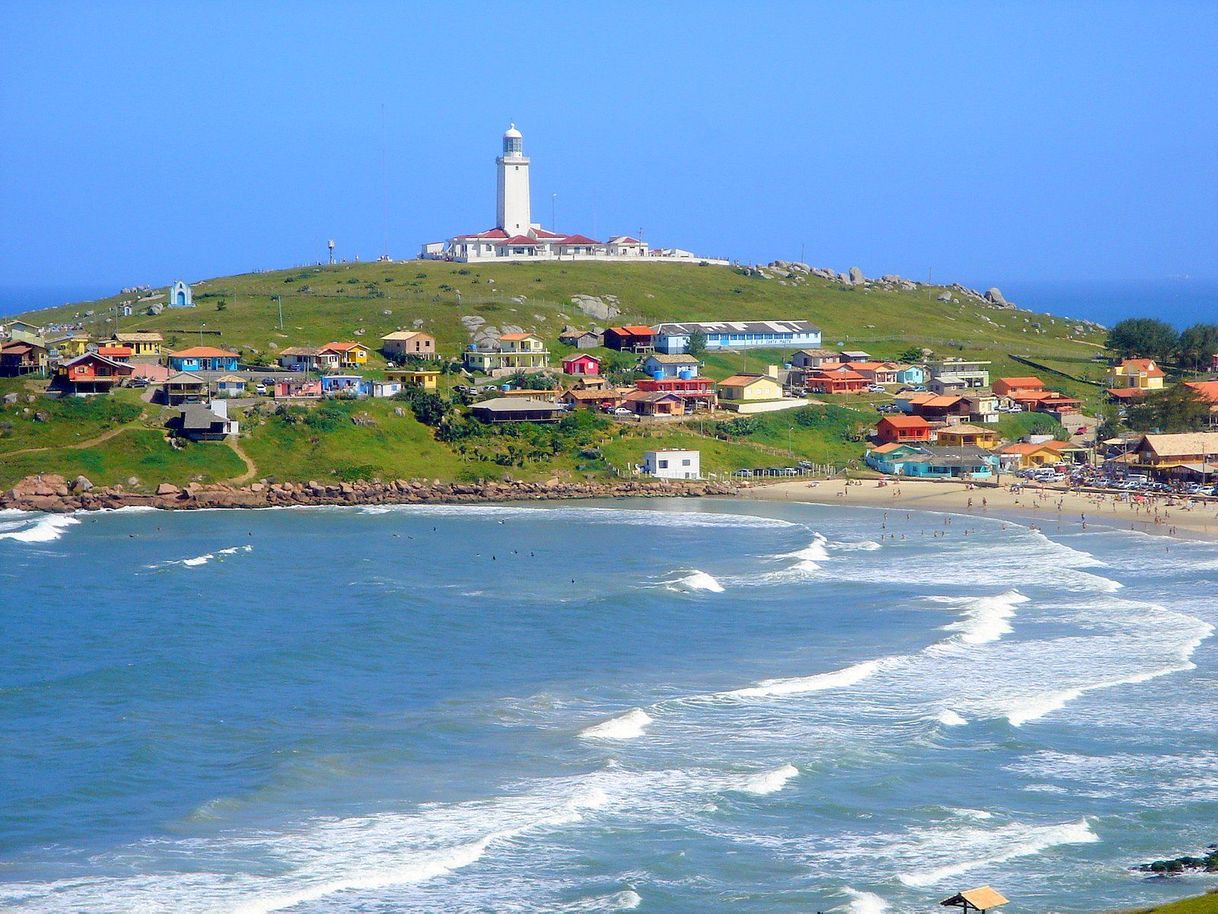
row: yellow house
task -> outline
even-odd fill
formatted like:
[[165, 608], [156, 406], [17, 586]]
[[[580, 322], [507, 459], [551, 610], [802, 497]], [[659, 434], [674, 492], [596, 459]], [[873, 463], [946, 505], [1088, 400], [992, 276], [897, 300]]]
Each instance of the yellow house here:
[[89, 336], [80, 334], [75, 335], [68, 339], [59, 342], [58, 347], [61, 358], [75, 358], [85, 354], [89, 343]]
[[113, 339], [116, 345], [126, 346], [132, 350], [133, 356], [156, 356], [160, 354], [164, 340], [161, 333], [153, 331], [140, 331], [138, 332], [117, 332], [113, 334]]
[[332, 342], [320, 347], [320, 352], [324, 353], [328, 352], [335, 354], [339, 357], [341, 367], [359, 367], [365, 365], [369, 359], [370, 349], [359, 342]]
[[783, 398], [783, 390], [778, 378], [778, 366], [770, 366], [765, 374], [737, 374], [723, 380], [717, 384], [719, 401], [724, 408], [740, 411], [747, 410], [748, 404], [779, 400]]
[[1145, 390], [1158, 390], [1164, 387], [1164, 371], [1151, 359], [1126, 359], [1111, 369], [1114, 388], [1135, 388]]
[[1000, 449], [999, 453], [1004, 456], [1019, 469], [1026, 469], [1054, 465], [1064, 462], [1062, 454], [1058, 448], [1069, 446], [1064, 442], [1046, 442], [1041, 444], [1025, 443], [1020, 442], [1007, 445]]
[[536, 371], [548, 367], [549, 353], [542, 339], [530, 333], [510, 333], [502, 335], [498, 348], [490, 350], [468, 350], [463, 354], [467, 367], [489, 373], [509, 373], [517, 371]]
[[974, 446], [986, 449], [992, 449], [998, 446], [1000, 439], [996, 431], [980, 426], [968, 424], [961, 424], [940, 429], [937, 435], [937, 444], [945, 446]]
[[417, 385], [425, 391], [434, 392], [437, 388], [438, 379], [440, 372], [434, 369], [394, 369], [385, 371], [387, 380], [401, 382], [399, 383]]

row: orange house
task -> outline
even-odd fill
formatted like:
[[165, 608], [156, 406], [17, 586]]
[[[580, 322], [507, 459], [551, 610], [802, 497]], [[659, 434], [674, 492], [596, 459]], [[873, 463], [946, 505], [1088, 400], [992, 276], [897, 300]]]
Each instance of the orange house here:
[[932, 426], [923, 418], [918, 416], [894, 415], [882, 418], [877, 425], [876, 439], [883, 444], [929, 442]]
[[995, 395], [1002, 397], [1009, 397], [1016, 393], [1040, 392], [1045, 390], [1045, 383], [1040, 379], [1033, 376], [1023, 377], [1002, 377], [993, 383], [992, 388]]

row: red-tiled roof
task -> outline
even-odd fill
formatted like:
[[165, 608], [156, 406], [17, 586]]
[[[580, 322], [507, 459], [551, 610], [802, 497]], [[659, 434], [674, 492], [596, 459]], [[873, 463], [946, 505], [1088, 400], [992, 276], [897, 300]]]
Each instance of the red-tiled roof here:
[[539, 238], [554, 239], [565, 237], [560, 233], [553, 232], [542, 228], [535, 228], [531, 230], [534, 235]]
[[610, 328], [612, 331], [623, 335], [650, 336], [654, 335], [654, 331], [650, 326], [644, 325], [626, 325]]
[[596, 245], [601, 243], [582, 234], [575, 234], [569, 236], [563, 237], [560, 244], [567, 245]]
[[895, 415], [889, 415], [880, 420], [881, 423], [888, 423], [891, 427], [901, 429], [915, 429], [930, 428], [929, 423], [923, 418], [919, 416]]
[[97, 351], [99, 355], [110, 358], [121, 357], [128, 357], [133, 355], [133, 350], [125, 346], [99, 346]]
[[1218, 403], [1218, 380], [1212, 381], [1186, 382], [1186, 386], [1190, 387], [1202, 395], [1202, 397], [1214, 403]]
[[457, 239], [492, 239], [507, 238], [508, 234], [501, 228], [494, 228], [480, 233], [466, 234], [456, 236]]
[[1044, 382], [1037, 377], [1031, 376], [1022, 376], [1018, 377], [1002, 377], [997, 380], [1011, 389], [1019, 389], [1030, 390], [1039, 389], [1044, 387]]
[[496, 246], [505, 246], [528, 245], [536, 246], [539, 242], [537, 240], [524, 235], [516, 235], [497, 242]]
[[354, 342], [331, 342], [322, 347], [321, 350], [329, 350], [339, 352], [347, 352], [357, 348], [365, 348], [362, 343]]

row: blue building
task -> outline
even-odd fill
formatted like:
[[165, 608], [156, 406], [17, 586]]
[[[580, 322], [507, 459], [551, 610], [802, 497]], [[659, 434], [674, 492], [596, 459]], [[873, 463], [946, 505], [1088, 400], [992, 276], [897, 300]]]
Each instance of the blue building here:
[[187, 308], [194, 307], [192, 292], [190, 285], [181, 280], [176, 280], [169, 289], [167, 300], [168, 307], [173, 308]]
[[689, 355], [680, 355], [661, 353], [652, 353], [645, 358], [642, 365], [642, 370], [653, 378], [657, 379], [678, 378], [692, 378], [698, 376], [700, 365], [698, 359]]
[[818, 348], [821, 343], [821, 331], [808, 321], [774, 321], [767, 321], [662, 323], [655, 328], [655, 350], [660, 353], [679, 354], [687, 352], [691, 333], [700, 330], [705, 336], [707, 350], [754, 348], [774, 348], [793, 349]]
[[896, 371], [896, 382], [902, 384], [917, 386], [925, 385], [927, 377], [927, 372], [923, 367], [915, 365], [900, 365]]
[[206, 346], [198, 346], [168, 354], [167, 361], [169, 368], [181, 372], [216, 371], [233, 372], [239, 370], [239, 357], [237, 353]]
[[322, 396], [331, 397], [361, 398], [369, 396], [372, 391], [371, 383], [359, 375], [350, 375], [337, 374], [333, 375], [322, 375], [321, 381]]
[[946, 478], [990, 479], [999, 471], [1000, 455], [975, 446], [943, 447], [927, 445], [892, 444], [869, 450], [865, 456], [865, 462], [874, 469], [887, 474], [916, 478], [940, 479]]

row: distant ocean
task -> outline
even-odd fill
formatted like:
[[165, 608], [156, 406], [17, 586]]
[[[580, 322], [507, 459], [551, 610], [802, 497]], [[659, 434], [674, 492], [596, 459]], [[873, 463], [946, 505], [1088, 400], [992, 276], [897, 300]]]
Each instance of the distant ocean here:
[[1218, 279], [1190, 279], [1153, 278], [1139, 281], [1058, 281], [1016, 280], [989, 283], [985, 286], [997, 286], [1008, 300], [1027, 310], [1094, 321], [1108, 327], [1128, 317], [1152, 317], [1164, 320], [1181, 329], [1197, 322], [1218, 323]]
[[120, 286], [95, 284], [57, 285], [28, 285], [0, 284], [0, 316], [53, 307], [75, 302], [93, 300], [115, 294], [119, 291]]
[[1218, 548], [1045, 517], [1042, 532], [994, 519], [891, 510], [680, 499], [542, 506], [392, 506], [162, 513], [137, 509], [75, 516], [0, 512], [0, 909], [15, 914], [116, 914], [139, 911], [317, 914], [516, 914], [925, 912], [959, 889], [990, 882], [1029, 914], [1107, 910], [1201, 893], [1214, 878], [1147, 879], [1133, 864], [1202, 850], [1218, 823]]

